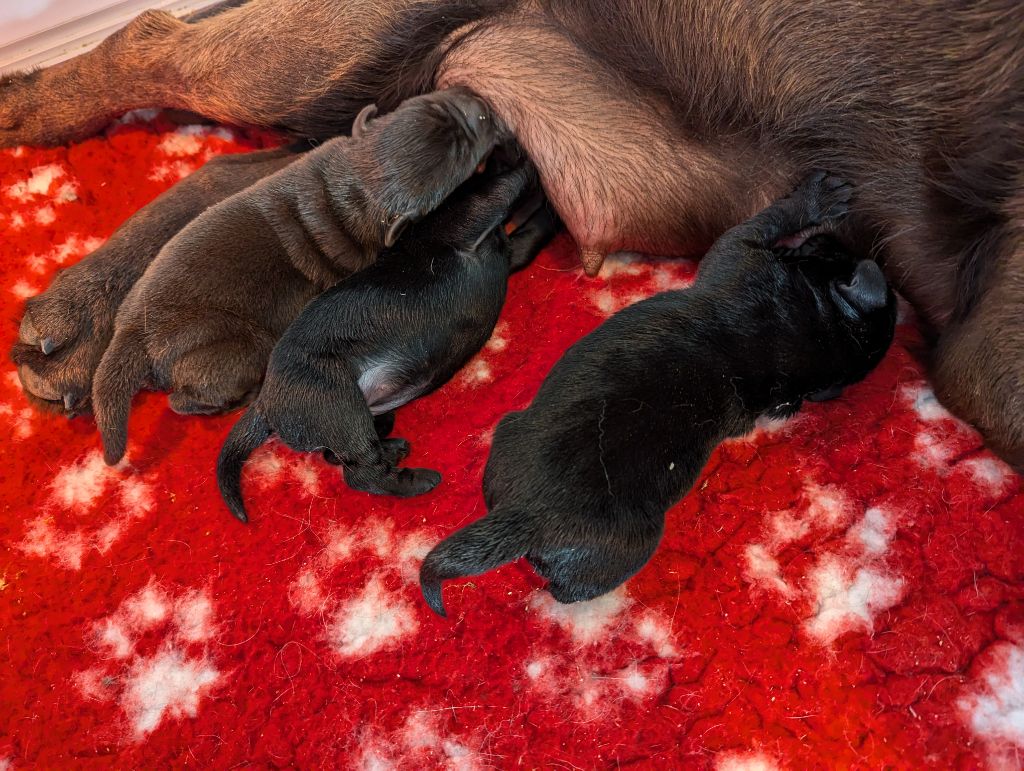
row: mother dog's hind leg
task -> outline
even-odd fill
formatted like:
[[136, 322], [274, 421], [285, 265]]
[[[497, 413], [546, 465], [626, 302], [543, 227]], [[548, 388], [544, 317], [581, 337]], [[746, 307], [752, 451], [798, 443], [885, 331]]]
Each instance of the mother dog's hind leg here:
[[1017, 200], [1019, 214], [1015, 219], [1016, 226], [1007, 228], [1010, 243], [987, 281], [988, 287], [964, 321], [950, 326], [941, 336], [936, 351], [933, 373], [937, 394], [946, 406], [960, 416], [970, 421], [981, 431], [988, 445], [1020, 473], [1024, 473], [1024, 187]]
[[345, 133], [362, 105], [382, 100], [382, 109], [395, 107], [394, 100], [414, 94], [398, 92], [426, 90], [432, 74], [413, 71], [454, 29], [508, 4], [508, 0], [253, 0], [189, 24], [162, 11], [146, 11], [87, 53], [43, 70], [0, 78], [0, 147], [22, 144], [55, 144], [87, 137], [127, 110], [143, 107], [169, 107], [187, 110], [223, 122], [285, 129], [318, 138]]

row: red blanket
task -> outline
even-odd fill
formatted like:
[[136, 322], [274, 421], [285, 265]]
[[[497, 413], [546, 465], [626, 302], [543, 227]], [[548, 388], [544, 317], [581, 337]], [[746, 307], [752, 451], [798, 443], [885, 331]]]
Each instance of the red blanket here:
[[[400, 411], [396, 433], [414, 444], [409, 463], [439, 469], [445, 480], [433, 493], [407, 501], [348, 491], [335, 468], [270, 443], [257, 453], [244, 478], [253, 523], [246, 528], [230, 517], [218, 497], [212, 469], [233, 416], [203, 419], [175, 416], [160, 393], [136, 400], [127, 463], [107, 469], [91, 419], [37, 414], [27, 406], [10, 363], [0, 375], [0, 424], [4, 461], [0, 475], [0, 769], [92, 767], [414, 767], [463, 768], [673, 766], [745, 769], [828, 767], [1020, 767], [1024, 742], [1024, 502], [1017, 476], [983, 448], [978, 435], [939, 406], [917, 360], [921, 341], [906, 308], [891, 352], [874, 375], [835, 402], [809, 406], [787, 423], [768, 425], [717, 450], [691, 494], [669, 514], [665, 540], [649, 565], [622, 589], [587, 604], [558, 606], [523, 563], [447, 586], [450, 621], [433, 616], [417, 594], [418, 561], [442, 535], [485, 512], [479, 488], [491, 431], [504, 412], [525, 406], [565, 348], [626, 303], [693, 280], [694, 263], [640, 258], [611, 261], [597, 280], [583, 277], [564, 236], [511, 282], [507, 307], [487, 348], [446, 388]], [[96, 248], [129, 214], [215, 153], [250, 150], [262, 141], [223, 129], [175, 126], [128, 120], [102, 137], [67, 148], [0, 151], [0, 263], [4, 318], [0, 343], [10, 348], [25, 298], [43, 290], [55, 272]]]

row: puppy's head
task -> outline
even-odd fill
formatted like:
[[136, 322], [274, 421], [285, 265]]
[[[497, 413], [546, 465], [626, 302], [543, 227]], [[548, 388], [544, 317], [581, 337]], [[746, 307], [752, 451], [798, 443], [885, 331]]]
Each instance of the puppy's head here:
[[463, 184], [434, 212], [408, 232], [422, 246], [435, 245], [464, 252], [474, 252], [486, 244], [500, 248], [507, 240], [503, 225], [513, 217], [518, 202], [538, 188], [537, 176], [532, 164], [525, 160], [513, 167], [491, 159], [484, 170]]
[[792, 297], [779, 300], [803, 304], [813, 325], [799, 343], [809, 349], [815, 348], [815, 391], [826, 391], [852, 384], [864, 378], [881, 361], [893, 338], [896, 315], [896, 300], [881, 269], [875, 261], [856, 257], [847, 251], [831, 235], [814, 236], [798, 258], [787, 261]]
[[500, 132], [490, 109], [485, 102], [468, 89], [458, 87], [415, 97], [405, 101], [392, 113], [378, 117], [363, 113], [357, 121], [357, 152], [361, 157], [361, 174], [368, 187], [367, 193], [387, 214], [385, 245], [392, 245], [406, 226], [431, 212], [460, 185], [470, 177], [491, 151]]

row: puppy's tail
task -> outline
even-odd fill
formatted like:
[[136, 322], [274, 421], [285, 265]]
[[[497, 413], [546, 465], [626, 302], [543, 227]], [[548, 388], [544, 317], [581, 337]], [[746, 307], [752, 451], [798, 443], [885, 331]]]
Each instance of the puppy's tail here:
[[250, 407], [234, 426], [228, 436], [218, 458], [216, 475], [219, 489], [226, 504], [234, 516], [244, 523], [248, 522], [241, 491], [241, 472], [246, 461], [253, 451], [263, 443], [271, 434], [271, 427], [257, 409]]
[[519, 510], [499, 507], [484, 517], [459, 530], [434, 547], [424, 560], [420, 570], [421, 591], [428, 605], [442, 617], [447, 616], [442, 597], [442, 581], [483, 573], [523, 556], [528, 552], [533, 535], [532, 517]]
[[95, 418], [104, 448], [104, 460], [109, 465], [114, 465], [122, 459], [126, 450], [129, 413], [133, 396], [143, 385], [150, 372], [150, 363], [146, 353], [144, 340], [134, 331], [116, 333], [102, 358], [94, 378], [92, 399]]

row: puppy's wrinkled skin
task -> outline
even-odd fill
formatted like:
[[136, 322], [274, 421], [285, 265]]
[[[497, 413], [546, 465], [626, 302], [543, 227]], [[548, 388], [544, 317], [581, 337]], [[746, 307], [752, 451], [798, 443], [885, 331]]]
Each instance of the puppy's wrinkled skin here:
[[[28, 401], [41, 409], [71, 416], [90, 410], [93, 375], [112, 336], [116, 314], [125, 297], [162, 248], [179, 231], [208, 208], [281, 169], [310, 147], [303, 142], [285, 148], [216, 157], [126, 220], [99, 249], [72, 266], [59, 272], [45, 292], [28, 300], [12, 355]], [[352, 125], [352, 136], [359, 137], [377, 111], [372, 106], [363, 110]]]
[[495, 144], [495, 128], [486, 107], [466, 89], [453, 89], [410, 99], [390, 115], [356, 122], [358, 136], [334, 139], [240, 193], [207, 210], [167, 243], [128, 295], [117, 315], [115, 334], [100, 363], [93, 384], [93, 405], [108, 464], [123, 458], [127, 439], [127, 422], [132, 396], [145, 385], [170, 392], [170, 406], [181, 414], [209, 414], [239, 406], [255, 396], [269, 356], [278, 337], [313, 296], [373, 262], [382, 247], [392, 244], [404, 226], [425, 216], [472, 173]]
[[34, 405], [71, 415], [88, 410], [93, 375], [113, 334], [116, 313], [123, 300], [163, 246], [188, 223], [208, 208], [280, 169], [299, 156], [299, 148], [274, 150], [216, 157], [123, 222], [103, 246], [74, 265], [61, 271], [45, 292], [28, 300], [12, 355], [24, 390]]
[[247, 519], [240, 488], [241, 469], [248, 456], [275, 431], [287, 446], [300, 451], [326, 450], [327, 458], [343, 466], [346, 482], [354, 489], [372, 493], [410, 496], [429, 492], [441, 478], [432, 470], [395, 467], [409, 451], [405, 440], [383, 438], [388, 434], [373, 419], [441, 386], [488, 340], [504, 302], [509, 272], [525, 265], [555, 233], [555, 219], [543, 205], [509, 237], [502, 226], [536, 175], [531, 168], [522, 167], [469, 182], [429, 218], [410, 229], [397, 246], [382, 253], [375, 264], [325, 292], [306, 307], [275, 346], [259, 396], [229, 434], [218, 461], [217, 480], [228, 507], [244, 523]]
[[425, 559], [420, 573], [423, 595], [434, 610], [444, 616], [441, 581], [481, 573], [524, 555], [547, 581], [552, 595], [562, 603], [589, 599], [614, 589], [646, 564], [660, 540], [666, 511], [688, 492], [716, 444], [751, 430], [758, 415], [790, 415], [808, 397], [829, 398], [844, 386], [862, 379], [879, 361], [893, 339], [896, 302], [875, 262], [855, 259], [828, 236], [814, 235], [800, 250], [779, 249], [775, 244], [794, 234], [832, 229], [847, 211], [851, 188], [836, 178], [818, 172], [789, 196], [727, 233], [708, 251], [693, 289], [663, 293], [625, 309], [572, 347], [551, 371], [528, 409], [507, 415], [498, 425], [484, 476], [484, 494], [490, 513], [441, 542]]

